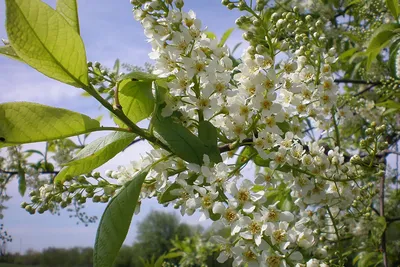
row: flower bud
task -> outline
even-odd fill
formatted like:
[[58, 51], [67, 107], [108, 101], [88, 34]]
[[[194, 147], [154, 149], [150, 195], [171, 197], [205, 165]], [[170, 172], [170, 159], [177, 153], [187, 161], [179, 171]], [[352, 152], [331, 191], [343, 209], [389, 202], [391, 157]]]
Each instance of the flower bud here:
[[385, 132], [386, 130], [386, 125], [382, 125], [378, 127], [377, 126], [377, 130], [376, 128], [378, 134], [381, 134]]
[[281, 16], [277, 13], [273, 13], [271, 16], [271, 20], [273, 21], [277, 21], [279, 18]]
[[180, 9], [184, 6], [184, 2], [181, 0], [176, 0], [175, 3], [176, 7], [179, 9]]
[[97, 195], [93, 197], [92, 200], [95, 204], [96, 203], [100, 202], [100, 199], [101, 197]]

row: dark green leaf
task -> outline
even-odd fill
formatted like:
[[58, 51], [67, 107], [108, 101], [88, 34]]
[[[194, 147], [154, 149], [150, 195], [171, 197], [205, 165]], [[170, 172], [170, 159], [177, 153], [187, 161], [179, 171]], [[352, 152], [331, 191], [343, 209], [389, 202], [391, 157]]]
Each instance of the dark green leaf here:
[[400, 9], [399, 4], [399, 0], [386, 0], [386, 4], [388, 8], [388, 9], [394, 18], [397, 20], [397, 19], [399, 15]]
[[18, 168], [18, 177], [19, 175], [18, 184], [18, 190], [21, 196], [25, 196], [24, 195], [26, 191], [26, 186], [25, 173], [24, 169], [20, 166]]
[[222, 158], [219, 151], [218, 144], [218, 138], [217, 131], [213, 124], [207, 121], [203, 121], [199, 123], [198, 134], [201, 141], [206, 145], [208, 149], [207, 154], [212, 162], [217, 163], [222, 162]]
[[161, 114], [161, 109], [153, 118], [152, 122], [153, 130], [155, 134], [163, 143], [169, 147], [171, 151], [184, 160], [191, 163], [195, 163], [202, 166], [203, 160], [203, 155], [207, 154], [208, 150], [204, 143], [196, 136], [185, 127], [181, 124], [174, 120], [179, 120], [176, 116], [164, 117]]
[[93, 258], [94, 267], [111, 267], [127, 235], [139, 196], [142, 185], [148, 173], [148, 169], [140, 172], [133, 177], [132, 181], [125, 185], [125, 187], [111, 200], [103, 214], [97, 231], [96, 240], [94, 250], [94, 260]]
[[180, 196], [176, 195], [175, 195], [171, 193], [173, 190], [181, 188], [181, 185], [177, 184], [178, 183], [174, 183], [170, 185], [161, 196], [159, 199], [159, 203], [162, 204], [167, 203], [176, 199]]

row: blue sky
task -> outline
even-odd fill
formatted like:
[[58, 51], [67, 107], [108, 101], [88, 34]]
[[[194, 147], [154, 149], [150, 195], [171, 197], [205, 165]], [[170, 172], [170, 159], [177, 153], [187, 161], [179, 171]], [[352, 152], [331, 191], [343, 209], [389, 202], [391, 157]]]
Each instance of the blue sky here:
[[[132, 8], [128, 0], [113, 1], [109, 0], [78, 0], [79, 8], [81, 34], [86, 47], [88, 60], [101, 62], [105, 66], [111, 67], [117, 57], [123, 62], [135, 65], [142, 65], [146, 62], [150, 62], [147, 55], [150, 51], [150, 47], [146, 41], [140, 24], [134, 20], [131, 12]], [[4, 212], [5, 216], [2, 222], [14, 240], [8, 247], [9, 251], [15, 252], [24, 251], [31, 248], [38, 250], [51, 246], [60, 247], [85, 246], [93, 246], [98, 224], [91, 224], [88, 228], [81, 225], [76, 225], [76, 220], [68, 218], [68, 213], [64, 211], [60, 216], [45, 214], [32, 216], [19, 207], [20, 203], [28, 198], [21, 198], [17, 191], [17, 184], [14, 180], [10, 185], [8, 191], [13, 198], [5, 204], [9, 208]], [[95, 117], [101, 113], [95, 100], [81, 97], [82, 91], [50, 79], [23, 64], [4, 57], [0, 55], [0, 102], [19, 101], [28, 101], [66, 108]], [[206, 27], [220, 37], [227, 28], [235, 26], [234, 21], [240, 15], [235, 11], [230, 11], [220, 4], [219, 0], [186, 0], [185, 10], [193, 9]], [[130, 148], [105, 165], [99, 170], [114, 169], [119, 165], [127, 165], [131, 161], [139, 158], [139, 153], [150, 149], [149, 145], [143, 142]], [[137, 223], [142, 220], [152, 209], [165, 209], [152, 200], [146, 200], [142, 205], [142, 210], [140, 214], [134, 217], [130, 231], [125, 244], [133, 244]], [[106, 204], [93, 204], [89, 200], [85, 211], [90, 215], [96, 215], [100, 218]], [[5, 18], [5, 5], [4, 0], [0, 0], [0, 38], [7, 38], [4, 24]], [[227, 42], [231, 47], [240, 41], [241, 35], [240, 31], [236, 30]], [[194, 215], [190, 217], [184, 217], [183, 221], [194, 224], [198, 221], [199, 215]], [[112, 125], [111, 121], [105, 116], [102, 125]], [[47, 3], [54, 7], [56, 0], [48, 0]], [[39, 148], [41, 144], [32, 145]]]

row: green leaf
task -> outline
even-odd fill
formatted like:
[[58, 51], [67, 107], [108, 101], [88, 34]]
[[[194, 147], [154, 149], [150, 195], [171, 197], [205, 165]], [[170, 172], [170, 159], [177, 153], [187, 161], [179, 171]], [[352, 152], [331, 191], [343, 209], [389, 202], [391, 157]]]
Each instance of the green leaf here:
[[6, 28], [11, 45], [19, 57], [25, 62], [42, 73], [49, 77], [74, 86], [84, 88], [88, 86], [88, 73], [86, 61], [86, 57], [84, 45], [80, 36], [59, 13], [46, 4], [39, 0], [6, 0]]
[[97, 139], [83, 148], [71, 161], [65, 164], [65, 166], [56, 177], [55, 180], [57, 182], [63, 182], [67, 176], [76, 176], [82, 174], [88, 173], [96, 168], [101, 166], [108, 161], [128, 146], [136, 137], [136, 135], [132, 133], [122, 132], [114, 132], [108, 135]]
[[75, 29], [78, 34], [80, 33], [80, 28], [79, 24], [78, 11], [77, 1], [75, 0], [57, 0], [56, 9], [65, 19], [68, 22], [71, 27]]
[[210, 31], [206, 31], [205, 33], [207, 37], [208, 38], [212, 40], [217, 38], [215, 34], [214, 33]]
[[221, 157], [217, 142], [218, 138], [217, 131], [213, 124], [208, 121], [203, 121], [199, 123], [198, 134], [201, 141], [206, 145], [208, 149], [207, 154], [212, 162], [217, 163], [222, 162], [222, 157]]
[[227, 40], [230, 36], [234, 30], [234, 28], [232, 28], [228, 29], [228, 30], [224, 32], [223, 36], [222, 36], [220, 41], [218, 45], [220, 47], [221, 47], [225, 44]]
[[117, 75], [119, 74], [120, 66], [120, 61], [121, 60], [117, 59], [116, 60], [113, 67], [113, 72], [117, 74]]
[[[153, 111], [155, 102], [154, 97], [152, 93], [152, 81], [133, 81], [125, 80], [120, 83], [118, 96], [120, 105], [125, 114], [131, 121], [135, 123], [149, 117]], [[119, 120], [115, 119], [116, 123], [121, 126], [125, 125]]]
[[400, 109], [400, 103], [392, 100], [386, 100], [388, 101], [377, 103], [376, 102], [376, 106], [388, 108], [391, 108]]
[[171, 151], [184, 160], [190, 163], [195, 163], [202, 166], [203, 160], [203, 155], [208, 153], [208, 149], [202, 141], [185, 127], [178, 123], [174, 121], [174, 119], [179, 120], [176, 116], [164, 117], [161, 114], [161, 110], [153, 117], [152, 123], [153, 129], [155, 134], [163, 143], [169, 147]]
[[27, 149], [29, 150], [24, 151], [25, 153], [34, 154], [35, 153], [40, 155], [44, 157], [44, 155], [41, 151], [32, 149]]
[[133, 72], [123, 75], [117, 80], [120, 81], [128, 79], [135, 81], [145, 81], [149, 82], [150, 81], [154, 81], [158, 79], [159, 78], [155, 75], [149, 73], [134, 71]]
[[371, 37], [367, 48], [366, 53], [368, 54], [367, 65], [367, 69], [369, 69], [371, 65], [373, 60], [374, 60], [384, 47], [386, 47], [390, 42], [392, 37], [393, 37], [397, 34], [394, 30], [399, 28], [399, 24], [393, 23], [389, 24], [384, 24], [377, 29], [375, 31]]
[[400, 39], [398, 39], [394, 41], [390, 47], [389, 54], [389, 68], [393, 77], [400, 79], [400, 65], [396, 63], [399, 62], [400, 62]]
[[18, 184], [18, 190], [21, 196], [25, 196], [24, 195], [26, 191], [26, 187], [25, 172], [23, 168], [19, 165], [18, 168], [18, 177], [19, 175]]
[[237, 158], [236, 162], [236, 166], [241, 166], [247, 162], [251, 156], [257, 153], [257, 152], [254, 148], [250, 146], [245, 146], [241, 151], [238, 157]]
[[386, 0], [386, 4], [388, 8], [388, 9], [394, 18], [397, 20], [397, 19], [399, 15], [400, 9], [399, 4], [399, 0]]
[[94, 267], [111, 267], [127, 235], [139, 196], [143, 182], [148, 173], [148, 170], [144, 170], [135, 175], [131, 181], [111, 200], [103, 214], [97, 231], [96, 240], [94, 250]]
[[357, 48], [352, 48], [344, 52], [339, 56], [339, 60], [342, 60], [340, 61], [350, 58], [356, 51], [357, 53]]
[[10, 45], [0, 46], [0, 54], [2, 54], [6, 56], [15, 60], [17, 60], [23, 62], [23, 61], [16, 53], [13, 48]]
[[159, 203], [162, 204], [172, 201], [178, 198], [179, 196], [171, 193], [173, 190], [181, 188], [181, 185], [177, 184], [178, 183], [174, 183], [170, 185], [160, 197], [159, 199]]
[[98, 130], [100, 126], [99, 122], [84, 115], [79, 113], [64, 109], [47, 106], [35, 103], [25, 102], [12, 102], [0, 104], [0, 147], [36, 142], [59, 139], [77, 135], [93, 131]]

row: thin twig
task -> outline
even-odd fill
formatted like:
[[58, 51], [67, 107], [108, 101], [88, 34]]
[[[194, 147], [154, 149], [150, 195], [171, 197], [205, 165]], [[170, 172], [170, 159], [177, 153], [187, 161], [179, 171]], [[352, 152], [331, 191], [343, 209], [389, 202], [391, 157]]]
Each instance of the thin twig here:
[[[11, 175], [11, 176], [20, 174], [17, 172], [19, 171], [8, 171], [1, 169], [0, 168], [0, 173], [7, 174]], [[37, 173], [42, 174], [57, 174], [60, 172], [58, 171], [40, 171]]]
[[381, 85], [383, 84], [379, 81], [369, 81], [361, 80], [345, 79], [335, 79], [334, 82], [337, 83], [346, 83], [359, 84], [376, 85], [374, 86]]

